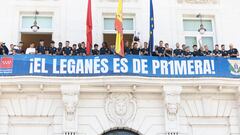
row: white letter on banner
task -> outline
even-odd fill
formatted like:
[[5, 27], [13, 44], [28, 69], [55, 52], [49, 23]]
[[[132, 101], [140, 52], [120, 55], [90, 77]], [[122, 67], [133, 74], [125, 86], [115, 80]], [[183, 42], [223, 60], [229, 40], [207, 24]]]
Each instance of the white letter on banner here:
[[68, 61], [68, 65], [67, 69], [69, 74], [74, 74], [76, 69], [75, 64], [76, 64], [74, 59], [69, 59]]
[[147, 59], [142, 59], [141, 61], [142, 65], [141, 63], [142, 67], [142, 73], [144, 74], [148, 74], [147, 65]]
[[60, 59], [60, 74], [66, 74], [66, 69], [67, 65], [66, 64], [67, 60], [65, 59]]
[[194, 73], [193, 68], [194, 70], [193, 61], [194, 60], [188, 60], [187, 62], [188, 68], [187, 66], [188, 70], [188, 74], [190, 75], [193, 75]]
[[128, 60], [126, 58], [122, 58], [120, 62], [121, 62], [122, 67], [121, 68], [122, 73], [127, 73], [128, 71], [128, 65], [127, 67]]
[[92, 75], [93, 68], [93, 64], [92, 59], [85, 59], [85, 74], [91, 73]]
[[156, 70], [160, 68], [160, 62], [157, 60], [152, 60], [152, 71], [153, 69], [152, 73], [155, 74], [156, 74]]
[[57, 59], [53, 59], [53, 74], [59, 74], [59, 71], [57, 69]]
[[41, 64], [41, 58], [35, 58], [34, 61], [34, 72], [36, 73], [40, 73], [41, 72], [40, 68], [41, 66], [40, 62]]
[[140, 73], [141, 72], [140, 69], [141, 69], [140, 66], [140, 60], [138, 59], [133, 59], [133, 73]]
[[99, 74], [100, 72], [100, 60], [101, 59], [97, 58], [95, 59], [94, 60], [94, 73]]
[[212, 74], [215, 74], [215, 65], [214, 60], [211, 60], [211, 62]]
[[30, 59], [30, 65], [29, 70], [29, 74], [33, 74], [33, 64], [34, 60], [32, 59]]
[[161, 74], [166, 75], [168, 75], [168, 62], [165, 60], [161, 60]]
[[102, 67], [101, 68], [101, 72], [104, 73], [108, 73], [109, 69], [107, 63], [108, 63], [108, 59], [102, 59], [101, 62]]
[[76, 74], [84, 74], [84, 67], [83, 64], [84, 66], [83, 61], [82, 59], [78, 59], [77, 61], [76, 68]]
[[203, 71], [202, 66], [202, 61], [200, 60], [195, 60], [195, 74], [202, 74]]
[[173, 75], [174, 75], [174, 63], [173, 65], [174, 61], [172, 59], [169, 63], [170, 67], [170, 74]]
[[208, 60], [204, 60], [204, 74], [213, 74], [211, 72], [211, 68], [210, 61]]
[[42, 73], [48, 73], [48, 70], [46, 70], [46, 59], [44, 57], [42, 60], [42, 66], [41, 67]]
[[113, 73], [120, 73], [120, 69], [118, 69], [120, 66], [120, 62], [119, 64], [120, 59], [118, 58], [113, 58]]
[[178, 74], [183, 75], [183, 74], [186, 75], [187, 74], [187, 70], [186, 61], [184, 60], [181, 61], [177, 60], [174, 62], [175, 70], [175, 74], [178, 75]]

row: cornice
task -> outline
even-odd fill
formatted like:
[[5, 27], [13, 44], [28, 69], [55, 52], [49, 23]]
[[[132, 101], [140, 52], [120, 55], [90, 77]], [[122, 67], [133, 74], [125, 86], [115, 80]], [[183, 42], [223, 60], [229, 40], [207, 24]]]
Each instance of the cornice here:
[[214, 88], [214, 92], [235, 92], [239, 90], [240, 84], [240, 79], [222, 78], [154, 78], [148, 77], [126, 76], [116, 76], [106, 77], [108, 76], [100, 77], [51, 77], [23, 76], [18, 77], [0, 77], [0, 86], [3, 92], [9, 89], [9, 91], [15, 91], [14, 89], [21, 91], [25, 91], [24, 88], [29, 90], [33, 87], [38, 90], [47, 92], [55, 92], [60, 91], [60, 87], [65, 84], [80, 85], [81, 87], [80, 92], [110, 92], [127, 91], [138, 92], [162, 92], [163, 86], [168, 85], [178, 85], [184, 87], [182, 92], [192, 92], [196, 91], [201, 92], [211, 92]]

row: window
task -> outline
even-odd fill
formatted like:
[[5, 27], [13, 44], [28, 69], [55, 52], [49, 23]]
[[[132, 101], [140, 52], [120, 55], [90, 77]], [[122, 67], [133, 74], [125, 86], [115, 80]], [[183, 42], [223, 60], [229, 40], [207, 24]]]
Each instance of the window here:
[[212, 50], [213, 50], [214, 43], [213, 38], [214, 37], [202, 37], [202, 44], [204, 45], [208, 45], [209, 49]]
[[[185, 20], [183, 21], [184, 27], [184, 31], [195, 31], [199, 29], [199, 27], [201, 24], [200, 20]], [[203, 24], [204, 26], [207, 30], [208, 31], [212, 32], [213, 30], [212, 25], [212, 21], [210, 20], [203, 20]]]
[[[114, 26], [115, 20], [114, 18], [104, 18], [104, 30], [115, 30], [115, 24]], [[126, 30], [134, 30], [133, 23], [133, 18], [124, 18], [123, 21], [123, 29]]]
[[[39, 27], [45, 29], [52, 29], [52, 17], [50, 17], [38, 16], [37, 18], [37, 22]], [[28, 29], [32, 26], [35, 19], [34, 20], [34, 16], [22, 16], [22, 29]]]
[[192, 50], [192, 46], [195, 44], [199, 46], [202, 45], [207, 45], [209, 49], [213, 50], [215, 40], [215, 36], [214, 29], [213, 20], [211, 19], [203, 19], [203, 24], [207, 31], [206, 31], [204, 35], [201, 35], [198, 31], [199, 27], [200, 29], [200, 24], [201, 24], [200, 20], [196, 19], [183, 19], [183, 26], [185, 42], [188, 47], [189, 45]]
[[[24, 116], [9, 117], [9, 121], [11, 124], [9, 125], [11, 129], [12, 133], [11, 131], [8, 135], [51, 135], [53, 134], [51, 128], [51, 123], [53, 123], [53, 118], [51, 117], [46, 117], [42, 116], [40, 117], [36, 117], [32, 116], [31, 118], [27, 117], [27, 114], [26, 116], [24, 112]], [[26, 109], [23, 110], [27, 110], [27, 106]], [[26, 101], [28, 101], [27, 99]], [[25, 115], [26, 117], [24, 117]], [[36, 122], [37, 120], [37, 124]]]
[[[192, 129], [193, 135], [212, 135], [214, 133], [216, 135], [229, 135], [228, 130], [229, 130], [228, 128], [230, 127], [223, 125], [218, 124], [220, 125], [215, 124], [217, 125], [194, 125], [193, 124]], [[206, 132], [207, 131], [209, 132]]]
[[189, 46], [196, 44], [197, 44], [197, 38], [195, 37], [186, 36], [185, 39], [186, 46], [187, 44], [188, 46], [191, 45]]
[[[106, 17], [102, 20], [104, 20], [103, 24], [104, 23], [103, 37], [103, 41], [105, 41], [110, 45], [114, 45], [116, 40], [115, 22], [115, 18], [114, 18], [110, 16], [111, 17]], [[133, 40], [133, 37], [135, 32], [134, 23], [134, 18], [132, 17], [127, 17], [129, 18], [124, 18], [123, 21], [124, 38], [124, 42], [128, 41], [130, 44]]]

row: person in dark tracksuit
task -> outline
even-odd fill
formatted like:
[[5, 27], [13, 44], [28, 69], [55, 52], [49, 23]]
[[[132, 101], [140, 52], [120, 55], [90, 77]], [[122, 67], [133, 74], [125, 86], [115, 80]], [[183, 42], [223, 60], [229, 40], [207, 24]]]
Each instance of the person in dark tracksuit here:
[[233, 48], [233, 44], [231, 44], [229, 45], [230, 51], [229, 49], [228, 53], [231, 59], [232, 58], [237, 58], [239, 55], [239, 53], [237, 49], [235, 48]]
[[63, 49], [63, 55], [66, 56], [71, 56], [72, 54], [72, 47], [70, 47], [70, 42], [68, 41], [66, 41], [66, 45]]

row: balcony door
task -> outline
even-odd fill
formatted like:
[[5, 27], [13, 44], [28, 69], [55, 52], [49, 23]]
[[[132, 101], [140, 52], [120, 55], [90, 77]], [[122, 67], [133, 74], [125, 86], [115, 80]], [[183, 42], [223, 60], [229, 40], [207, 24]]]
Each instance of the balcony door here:
[[34, 34], [28, 33], [22, 33], [21, 36], [21, 41], [25, 43], [24, 44], [22, 48], [24, 50], [29, 47], [30, 43], [34, 42], [35, 43], [35, 47], [39, 45], [39, 40], [41, 39], [45, 41], [45, 46], [50, 46], [50, 43], [52, 39], [52, 35], [51, 33], [45, 34], [38, 34], [32, 33]]

